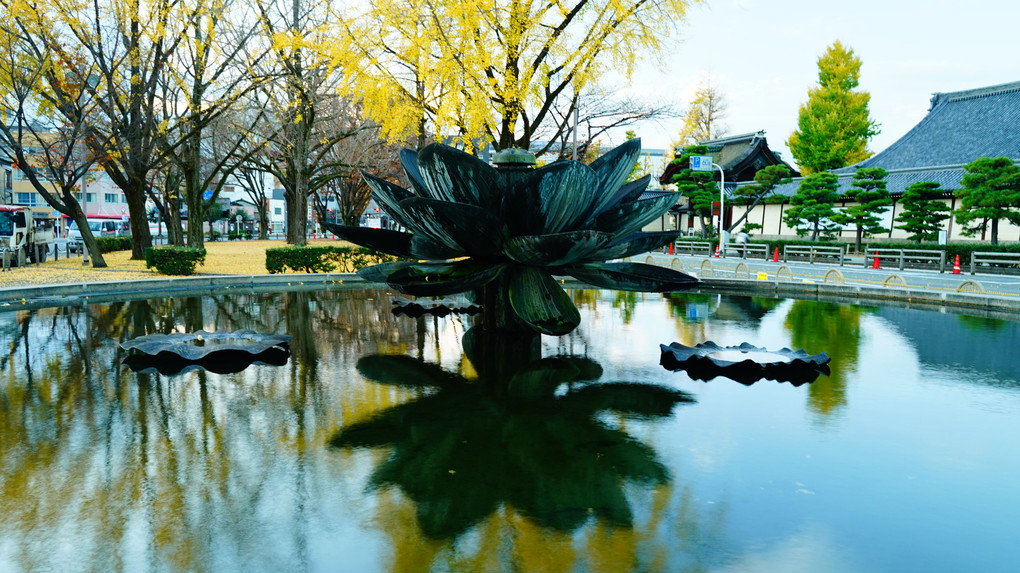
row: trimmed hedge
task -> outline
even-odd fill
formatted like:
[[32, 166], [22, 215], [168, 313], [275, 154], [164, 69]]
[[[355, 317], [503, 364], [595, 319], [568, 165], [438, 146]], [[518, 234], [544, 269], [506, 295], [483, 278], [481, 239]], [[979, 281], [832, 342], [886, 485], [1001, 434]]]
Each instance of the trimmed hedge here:
[[106, 253], [118, 251], [131, 250], [133, 244], [131, 238], [128, 236], [117, 236], [115, 237], [97, 237], [96, 239], [97, 245], [101, 253]]
[[179, 246], [164, 246], [160, 247], [150, 247], [145, 250], [146, 268], [155, 268], [160, 274], [181, 276], [192, 275], [198, 265], [204, 264], [206, 250]]
[[369, 265], [400, 260], [398, 258], [361, 247], [341, 246], [304, 246], [266, 249], [266, 269], [271, 274], [283, 273], [288, 269], [308, 273], [331, 272], [354, 272]]

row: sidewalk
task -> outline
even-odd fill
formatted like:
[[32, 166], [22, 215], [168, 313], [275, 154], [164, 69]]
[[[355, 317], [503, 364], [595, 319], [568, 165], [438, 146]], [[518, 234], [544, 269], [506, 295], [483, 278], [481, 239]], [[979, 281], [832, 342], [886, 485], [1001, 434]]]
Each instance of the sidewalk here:
[[964, 272], [960, 274], [940, 273], [936, 270], [867, 269], [859, 258], [856, 265], [798, 262], [776, 262], [759, 259], [747, 259], [649, 253], [648, 255], [632, 257], [632, 261], [668, 267], [696, 276], [704, 281], [708, 288], [730, 291], [749, 290], [769, 295], [805, 296], [832, 299], [884, 299], [940, 305], [950, 305], [1020, 312], [1020, 275], [971, 274]]

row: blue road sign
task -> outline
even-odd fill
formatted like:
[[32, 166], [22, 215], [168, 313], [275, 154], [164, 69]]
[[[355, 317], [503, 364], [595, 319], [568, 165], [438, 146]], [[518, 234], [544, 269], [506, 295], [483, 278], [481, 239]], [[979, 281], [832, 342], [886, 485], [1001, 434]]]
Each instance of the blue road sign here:
[[712, 171], [713, 167], [712, 156], [690, 156], [690, 169], [694, 171]]

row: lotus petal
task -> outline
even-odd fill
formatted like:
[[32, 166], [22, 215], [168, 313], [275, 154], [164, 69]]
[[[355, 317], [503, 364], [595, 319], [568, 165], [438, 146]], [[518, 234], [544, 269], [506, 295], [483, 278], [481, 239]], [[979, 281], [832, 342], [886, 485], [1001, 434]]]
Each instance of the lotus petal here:
[[410, 249], [416, 259], [429, 260], [442, 260], [463, 257], [463, 251], [459, 249], [452, 249], [420, 233], [412, 235]]
[[527, 192], [533, 194], [538, 201], [538, 210], [531, 215], [539, 214], [543, 224], [540, 233], [551, 234], [574, 230], [590, 218], [595, 209], [599, 191], [598, 181], [594, 171], [589, 167], [576, 161], [558, 161], [537, 170], [527, 181]]
[[566, 407], [596, 412], [606, 410], [643, 417], [657, 417], [668, 416], [678, 403], [694, 403], [695, 399], [690, 394], [670, 388], [649, 384], [616, 382], [591, 384], [570, 392], [561, 399]]
[[370, 380], [384, 384], [419, 388], [423, 386], [441, 388], [462, 386], [464, 379], [443, 369], [438, 365], [422, 361], [407, 355], [387, 355], [377, 354], [362, 357], [357, 362], [357, 371]]
[[427, 196], [428, 194], [421, 175], [417, 162], [418, 156], [417, 152], [411, 149], [405, 148], [398, 153], [398, 155], [405, 174], [410, 182], [412, 187], [419, 196]]
[[671, 243], [683, 233], [679, 230], [647, 233], [643, 232], [634, 233], [610, 244], [604, 249], [598, 252], [599, 260], [618, 259], [648, 252]]
[[399, 207], [399, 201], [415, 196], [410, 191], [383, 179], [362, 171], [362, 175], [365, 181], [373, 190], [372, 196], [387, 213], [399, 224], [406, 228], [413, 230], [418, 230], [413, 220], [409, 220], [401, 211]]
[[322, 224], [325, 229], [345, 240], [358, 245], [400, 257], [411, 258], [418, 258], [413, 255], [411, 246], [412, 234], [398, 231], [360, 227], [345, 226], [327, 222]]
[[470, 204], [491, 210], [498, 206], [502, 193], [502, 178], [492, 166], [472, 155], [451, 147], [437, 144], [433, 144], [424, 148], [417, 156], [417, 163], [428, 197], [445, 201]]
[[389, 277], [392, 273], [404, 268], [413, 263], [406, 261], [382, 263], [363, 268], [357, 271], [357, 274], [363, 279], [369, 282], [376, 283], [386, 283]]
[[421, 197], [414, 197], [400, 202], [400, 208], [410, 217], [414, 218], [426, 236], [435, 237], [441, 244], [472, 256], [486, 257], [498, 254], [502, 243], [506, 237], [505, 226], [492, 213], [474, 205], [443, 201]]
[[701, 283], [697, 278], [671, 269], [640, 263], [593, 263], [589, 264], [569, 266], [561, 269], [567, 274], [577, 279], [597, 287], [618, 290], [645, 292], [664, 292], [689, 289]]
[[465, 260], [446, 263], [410, 263], [388, 275], [387, 283], [402, 293], [418, 296], [445, 296], [463, 292], [482, 287], [497, 277], [503, 269], [503, 265], [492, 265], [471, 260]]
[[580, 315], [569, 296], [551, 276], [542, 270], [532, 267], [523, 267], [514, 270], [509, 281], [509, 301], [514, 312], [526, 323], [536, 330], [544, 334], [559, 336], [573, 331], [580, 324]]
[[508, 393], [517, 398], [523, 397], [540, 400], [546, 398], [552, 399], [557, 389], [561, 384], [595, 380], [602, 376], [603, 370], [597, 362], [580, 356], [555, 356], [535, 360], [525, 364], [514, 373], [507, 385]]
[[625, 236], [640, 230], [645, 225], [666, 213], [679, 199], [681, 193], [670, 193], [662, 196], [629, 203], [620, 203], [617, 207], [609, 209], [596, 217], [594, 227], [598, 230], [613, 233], [619, 237]]
[[645, 175], [644, 177], [624, 185], [620, 189], [615, 192], [609, 202], [599, 209], [595, 214], [598, 215], [615, 206], [633, 202], [638, 200], [650, 181], [652, 175]]
[[631, 172], [640, 155], [641, 145], [640, 137], [629, 140], [598, 158], [591, 163], [590, 167], [596, 174], [598, 185], [601, 195], [595, 210], [596, 213], [612, 201], [616, 193]]
[[506, 242], [503, 251], [506, 256], [517, 262], [528, 265], [545, 266], [555, 266], [575, 263], [601, 251], [614, 238], [610, 234], [586, 230], [555, 234], [513, 237]]

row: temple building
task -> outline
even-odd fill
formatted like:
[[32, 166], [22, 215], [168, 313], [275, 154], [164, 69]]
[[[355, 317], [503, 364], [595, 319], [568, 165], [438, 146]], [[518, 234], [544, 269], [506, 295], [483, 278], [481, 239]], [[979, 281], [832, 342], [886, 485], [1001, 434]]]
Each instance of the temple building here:
[[[1020, 162], [1020, 82], [955, 92], [934, 94], [927, 114], [918, 124], [885, 150], [857, 164], [832, 171], [838, 175], [839, 191], [844, 192], [850, 190], [854, 172], [860, 168], [882, 167], [888, 171], [887, 187], [894, 202], [884, 213], [884, 224], [890, 230], [883, 236], [872, 236], [876, 239], [906, 240], [907, 233], [897, 228], [895, 218], [900, 212], [899, 200], [906, 188], [916, 182], [929, 181], [938, 182], [944, 192], [942, 200], [952, 209], [959, 207], [953, 191], [961, 188], [965, 165], [981, 157], [1007, 157]], [[781, 219], [787, 204], [771, 204], [757, 207], [749, 217], [749, 222], [762, 224], [761, 235], [766, 237], [795, 236], [797, 230], [787, 226]], [[948, 240], [985, 240], [983, 236], [963, 237], [951, 216], [944, 224]], [[1020, 229], [1002, 220], [999, 229], [999, 240], [1012, 241], [1020, 239]], [[777, 189], [775, 194], [789, 197], [795, 194], [801, 182], [799, 177]], [[853, 236], [855, 228], [847, 226], [840, 234], [847, 239]], [[837, 210], [851, 204], [852, 200], [845, 197], [835, 205]]]
[[[780, 153], [769, 149], [764, 130], [732, 136], [697, 142], [707, 147], [714, 163], [722, 168], [727, 193], [731, 193], [738, 185], [753, 181], [754, 176], [759, 170], [772, 165], [782, 164], [787, 166], [793, 175], [800, 175], [795, 168], [781, 159]], [[661, 225], [663, 229], [679, 228], [685, 230], [685, 235], [693, 235], [701, 230], [696, 228], [697, 214], [690, 211], [688, 204], [684, 200], [674, 211], [672, 225]], [[670, 163], [658, 180], [664, 186], [671, 184], [674, 175], [687, 166]], [[733, 210], [727, 205], [724, 224], [729, 225], [732, 220]], [[676, 154], [681, 155], [682, 150]]]

